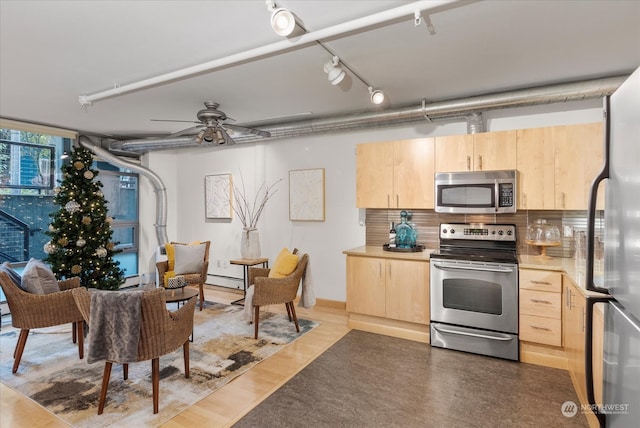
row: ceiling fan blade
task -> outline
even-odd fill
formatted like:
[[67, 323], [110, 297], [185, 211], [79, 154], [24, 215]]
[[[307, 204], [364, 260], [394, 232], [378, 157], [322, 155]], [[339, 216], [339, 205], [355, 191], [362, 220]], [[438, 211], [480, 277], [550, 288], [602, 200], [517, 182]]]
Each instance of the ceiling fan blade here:
[[187, 134], [194, 133], [198, 130], [205, 127], [205, 125], [201, 124], [200, 125], [194, 126], [169, 135], [165, 138], [173, 138], [181, 136]]
[[238, 125], [225, 123], [224, 126], [242, 132], [247, 132], [260, 136], [267, 138], [271, 136], [271, 134], [267, 131], [260, 130], [255, 128], [246, 127]]
[[225, 130], [224, 128], [220, 127], [219, 130], [221, 133], [223, 137], [225, 145], [231, 145], [236, 144], [235, 140], [233, 140]]
[[175, 120], [157, 119], [150, 119], [150, 121], [167, 122], [171, 122], [190, 123], [202, 123], [198, 121], [180, 120]]

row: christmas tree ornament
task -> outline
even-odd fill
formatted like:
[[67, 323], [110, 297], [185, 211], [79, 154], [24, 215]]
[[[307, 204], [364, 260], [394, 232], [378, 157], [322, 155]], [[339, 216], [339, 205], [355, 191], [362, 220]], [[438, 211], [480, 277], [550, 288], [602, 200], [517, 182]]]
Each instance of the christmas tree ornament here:
[[82, 270], [81, 266], [77, 265], [73, 265], [71, 268], [71, 273], [76, 275], [82, 272]]
[[84, 247], [86, 245], [86, 241], [83, 239], [78, 239], [76, 242], [76, 246], [79, 247]]
[[58, 239], [57, 243], [60, 245], [64, 247], [65, 246], [68, 244], [68, 239], [65, 237], [61, 237], [63, 238]]
[[[96, 249], [96, 254], [99, 258], [103, 258], [107, 256], [107, 251], [104, 247], [100, 247]], [[99, 270], [98, 268], [97, 270]]]
[[68, 212], [73, 214], [74, 213], [80, 210], [81, 205], [75, 201], [69, 201], [69, 202], [65, 204], [65, 210]]
[[45, 253], [49, 254], [53, 254], [54, 253], [56, 248], [55, 247], [51, 242], [52, 241], [48, 241], [44, 246], [44, 249]]
[[89, 225], [91, 222], [91, 218], [88, 216], [83, 216], [81, 222], [85, 225]]
[[74, 167], [78, 170], [79, 170], [83, 169], [85, 165], [84, 164], [82, 161], [75, 161], [73, 164]]
[[89, 180], [93, 179], [94, 175], [91, 171], [85, 171], [83, 175], [84, 175], [85, 178]]

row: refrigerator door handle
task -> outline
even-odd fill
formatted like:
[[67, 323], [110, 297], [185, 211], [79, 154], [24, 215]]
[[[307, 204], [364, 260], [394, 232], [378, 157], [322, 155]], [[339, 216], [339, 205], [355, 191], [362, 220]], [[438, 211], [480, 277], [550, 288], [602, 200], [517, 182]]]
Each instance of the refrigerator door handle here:
[[609, 173], [610, 161], [609, 157], [610, 151], [610, 96], [604, 96], [604, 139], [603, 164], [602, 169], [598, 175], [593, 180], [590, 191], [588, 211], [587, 214], [587, 238], [586, 273], [585, 288], [590, 291], [609, 294], [607, 289], [596, 286], [594, 282], [595, 237], [594, 235], [595, 227], [595, 223], [596, 205], [599, 185], [604, 179], [609, 178]]
[[610, 296], [587, 296], [585, 309], [586, 313], [585, 330], [585, 375], [587, 398], [588, 403], [591, 409], [597, 418], [601, 427], [605, 427], [606, 414], [602, 412], [595, 399], [594, 387], [593, 364], [593, 312], [595, 303], [605, 303], [614, 299]]

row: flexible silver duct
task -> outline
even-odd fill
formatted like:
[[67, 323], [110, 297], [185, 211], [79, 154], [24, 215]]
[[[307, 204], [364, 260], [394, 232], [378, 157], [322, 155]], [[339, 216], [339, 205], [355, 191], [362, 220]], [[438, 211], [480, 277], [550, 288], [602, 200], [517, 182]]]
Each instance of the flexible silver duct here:
[[[367, 112], [313, 119], [280, 124], [258, 123], [248, 123], [244, 126], [257, 127], [271, 133], [271, 137], [267, 139], [253, 135], [241, 135], [232, 137], [239, 143], [245, 143], [301, 136], [394, 126], [427, 120], [465, 118], [471, 114], [491, 110], [575, 101], [596, 98], [601, 98], [614, 92], [627, 76], [616, 76], [605, 78], [577, 82], [544, 86], [460, 99], [436, 102], [415, 107], [407, 107], [387, 110], [382, 112]], [[154, 150], [167, 149], [196, 145], [194, 137], [189, 138], [129, 140], [110, 144], [108, 149], [139, 152], [143, 153]]]
[[484, 132], [485, 128], [484, 124], [484, 120], [481, 112], [474, 112], [466, 117], [467, 121], [467, 130], [468, 134], [471, 134]]
[[159, 246], [163, 245], [168, 242], [166, 230], [167, 208], [167, 204], [166, 187], [159, 176], [149, 169], [137, 164], [122, 159], [114, 155], [108, 151], [94, 144], [88, 136], [80, 135], [78, 139], [78, 143], [98, 156], [116, 166], [132, 170], [143, 175], [149, 179], [153, 185], [156, 196], [156, 222], [155, 226], [158, 243]]

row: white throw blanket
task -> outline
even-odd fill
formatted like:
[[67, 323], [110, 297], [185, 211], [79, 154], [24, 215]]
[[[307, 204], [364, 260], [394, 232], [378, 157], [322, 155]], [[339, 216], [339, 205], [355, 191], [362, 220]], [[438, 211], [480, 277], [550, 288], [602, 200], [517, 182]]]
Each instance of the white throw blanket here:
[[90, 309], [88, 363], [104, 360], [121, 363], [130, 363], [136, 361], [140, 335], [141, 317], [141, 306], [143, 291], [112, 291], [96, 290], [92, 293]]
[[[310, 260], [308, 256], [305, 272], [302, 278], [302, 285], [301, 293], [298, 305], [299, 307], [310, 308], [314, 306], [316, 301], [315, 296], [315, 292], [311, 273]], [[244, 304], [243, 316], [249, 323], [253, 322], [253, 317], [254, 311], [252, 305], [252, 301], [254, 293], [254, 285], [251, 285], [247, 290], [245, 297]]]

